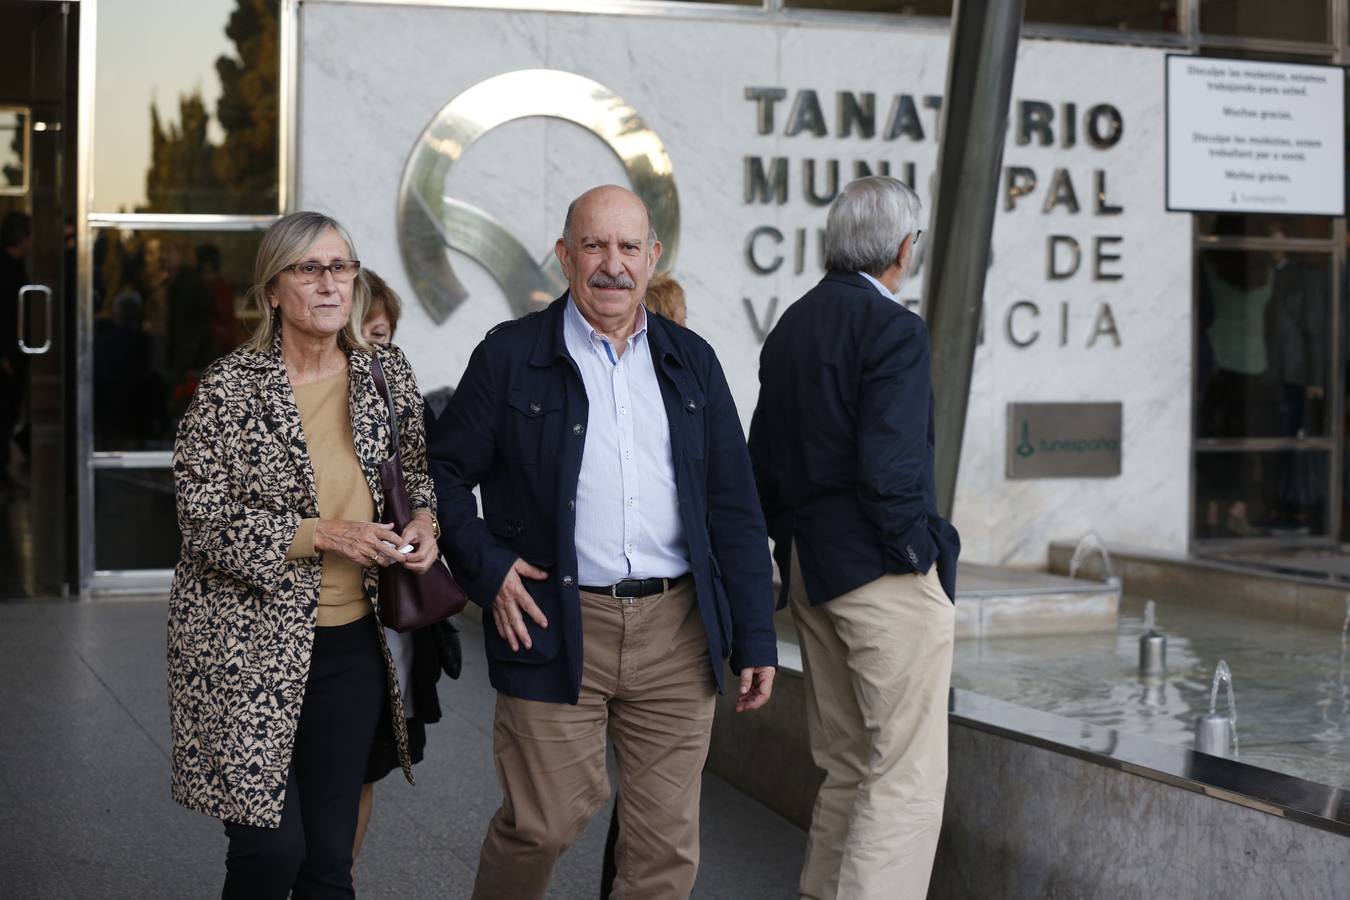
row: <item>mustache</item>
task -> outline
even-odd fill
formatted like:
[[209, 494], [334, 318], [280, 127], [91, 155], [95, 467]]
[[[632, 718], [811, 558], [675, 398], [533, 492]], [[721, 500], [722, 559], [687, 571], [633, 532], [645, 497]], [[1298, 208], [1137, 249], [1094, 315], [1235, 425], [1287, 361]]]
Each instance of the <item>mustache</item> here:
[[594, 288], [603, 289], [625, 289], [630, 290], [636, 287], [635, 282], [625, 274], [610, 276], [601, 272], [595, 272], [588, 280], [588, 285]]

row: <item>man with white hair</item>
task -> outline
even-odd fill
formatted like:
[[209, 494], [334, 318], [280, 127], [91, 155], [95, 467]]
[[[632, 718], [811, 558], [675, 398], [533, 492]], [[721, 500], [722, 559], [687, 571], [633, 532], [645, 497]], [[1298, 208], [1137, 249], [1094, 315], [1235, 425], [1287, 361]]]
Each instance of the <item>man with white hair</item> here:
[[875, 175], [849, 183], [829, 210], [826, 231], [826, 276], [789, 308], [765, 341], [760, 360], [761, 391], [748, 439], [757, 483], [784, 586], [780, 607], [790, 601], [800, 637], [812, 758], [827, 773], [816, 800], [799, 889], [801, 898], [925, 898], [941, 822], [947, 770], [947, 703], [953, 645], [955, 572], [959, 543], [956, 531], [936, 510], [933, 464], [934, 446], [929, 340], [924, 322], [893, 298], [913, 259], [921, 204], [912, 190], [893, 178]]

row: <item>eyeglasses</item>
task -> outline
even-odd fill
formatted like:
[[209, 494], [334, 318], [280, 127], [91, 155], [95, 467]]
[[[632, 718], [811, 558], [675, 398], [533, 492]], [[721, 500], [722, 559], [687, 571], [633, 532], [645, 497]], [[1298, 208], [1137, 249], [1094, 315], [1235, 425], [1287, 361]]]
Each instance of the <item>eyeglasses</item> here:
[[340, 259], [326, 265], [313, 261], [305, 261], [283, 267], [283, 271], [289, 270], [293, 272], [301, 284], [312, 284], [318, 282], [322, 277], [325, 271], [331, 274], [335, 282], [346, 283], [353, 281], [356, 277], [360, 269], [360, 262], [356, 260], [344, 260]]

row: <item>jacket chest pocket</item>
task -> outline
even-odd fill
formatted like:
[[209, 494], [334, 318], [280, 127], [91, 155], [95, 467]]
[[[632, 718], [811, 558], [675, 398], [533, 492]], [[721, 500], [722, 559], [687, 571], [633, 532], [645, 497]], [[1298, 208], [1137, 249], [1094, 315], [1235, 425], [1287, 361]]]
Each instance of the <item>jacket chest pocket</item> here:
[[562, 395], [556, 386], [551, 390], [542, 390], [528, 386], [514, 389], [508, 399], [502, 444], [503, 455], [512, 463], [535, 464], [561, 451]]

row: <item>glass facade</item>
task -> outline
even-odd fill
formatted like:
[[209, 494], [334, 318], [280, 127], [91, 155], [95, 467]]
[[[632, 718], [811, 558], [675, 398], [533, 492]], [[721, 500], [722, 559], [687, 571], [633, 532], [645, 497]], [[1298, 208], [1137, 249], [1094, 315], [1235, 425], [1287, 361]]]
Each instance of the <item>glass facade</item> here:
[[162, 570], [174, 568], [178, 560], [181, 538], [178, 528], [172, 471], [165, 468], [128, 469], [104, 468], [96, 471], [94, 488], [95, 518], [95, 569], [103, 571]]
[[1283, 0], [1277, 3], [1266, 0], [1199, 0], [1200, 30], [1204, 35], [1238, 37], [1259, 40], [1273, 40], [1327, 43], [1330, 32], [1330, 10], [1328, 0]]
[[187, 4], [176, 0], [104, 0], [100, 2], [98, 72], [95, 102], [94, 211], [115, 213], [272, 213], [278, 210], [278, 0], [204, 0]]
[[1195, 477], [1195, 535], [1200, 540], [1326, 538], [1328, 534], [1328, 495], [1330, 452], [1315, 450], [1203, 451], [1197, 454]]
[[201, 370], [214, 359], [240, 345], [256, 322], [256, 313], [243, 303], [260, 237], [258, 233], [108, 229], [98, 231], [94, 247], [93, 408], [96, 452], [154, 451], [171, 449], [178, 420], [192, 395]]
[[1268, 251], [1202, 251], [1198, 265], [1198, 347], [1196, 359], [1197, 397], [1196, 435], [1200, 438], [1308, 438], [1328, 434], [1329, 363], [1333, 349], [1327, 324], [1331, 313], [1331, 261], [1328, 255], [1291, 253], [1277, 249]]

